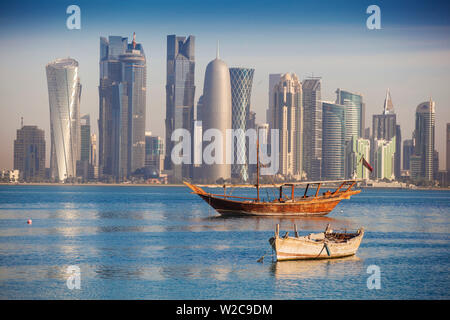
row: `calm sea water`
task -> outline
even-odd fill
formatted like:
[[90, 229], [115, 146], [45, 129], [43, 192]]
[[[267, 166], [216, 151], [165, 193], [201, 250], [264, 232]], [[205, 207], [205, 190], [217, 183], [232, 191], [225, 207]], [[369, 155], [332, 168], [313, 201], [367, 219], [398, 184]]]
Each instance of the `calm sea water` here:
[[[200, 199], [182, 187], [130, 187], [66, 186], [0, 186], [0, 299], [7, 299], [450, 299], [450, 192], [377, 189], [364, 189], [362, 193], [342, 202], [327, 217], [294, 219], [264, 218], [221, 218]], [[356, 257], [326, 261], [312, 261], [272, 262], [271, 251], [268, 240], [273, 234], [276, 223], [281, 223], [281, 230], [291, 230], [295, 222], [303, 234], [323, 230], [329, 222], [334, 229], [355, 229], [364, 225], [366, 233]], [[380, 268], [381, 288], [369, 290], [367, 286], [367, 267], [374, 264]], [[72, 265], [80, 267], [80, 290], [67, 288], [67, 268]], [[262, 264], [256, 261], [265, 253], [269, 253]], [[233, 194], [249, 194], [250, 191], [236, 190]], [[32, 219], [32, 225], [27, 225], [27, 219]]]

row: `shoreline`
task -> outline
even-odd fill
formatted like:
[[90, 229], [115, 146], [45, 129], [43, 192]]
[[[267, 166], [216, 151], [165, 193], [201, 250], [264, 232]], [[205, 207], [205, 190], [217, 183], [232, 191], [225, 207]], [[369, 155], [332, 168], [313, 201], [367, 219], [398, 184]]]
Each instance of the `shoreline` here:
[[[0, 186], [55, 186], [68, 187], [72, 186], [103, 187], [184, 187], [184, 184], [148, 184], [138, 183], [134, 184], [120, 183], [95, 183], [75, 184], [53, 183], [44, 182], [42, 183], [7, 183], [1, 182]], [[413, 187], [413, 188], [394, 186], [360, 186], [360, 188], [367, 189], [394, 189], [415, 190], [424, 191], [428, 190], [443, 191], [450, 191], [450, 187]], [[223, 185], [216, 185], [215, 187], [219, 188], [223, 188]], [[249, 188], [254, 187], [253, 185], [250, 185]]]

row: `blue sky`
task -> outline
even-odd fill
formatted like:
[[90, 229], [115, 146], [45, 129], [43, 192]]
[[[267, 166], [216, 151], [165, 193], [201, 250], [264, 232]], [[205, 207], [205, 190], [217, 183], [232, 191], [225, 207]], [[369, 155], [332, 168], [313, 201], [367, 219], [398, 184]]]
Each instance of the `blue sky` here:
[[[22, 115], [26, 124], [35, 124], [46, 131], [47, 149], [50, 150], [48, 98], [44, 64], [57, 58], [71, 56], [79, 61], [82, 89], [81, 112], [91, 114], [91, 124], [96, 132], [96, 120], [98, 116], [98, 61], [100, 36], [117, 35], [131, 37], [136, 31], [137, 41], [143, 44], [148, 62], [147, 130], [163, 136], [165, 111], [165, 71], [166, 35], [196, 35], [196, 100], [202, 94], [205, 66], [215, 55], [216, 41], [220, 41], [221, 58], [230, 66], [243, 66], [256, 68], [251, 107], [257, 114], [257, 121], [263, 123], [268, 102], [268, 73], [296, 72], [301, 79], [312, 74], [323, 77], [322, 97], [327, 100], [335, 99], [334, 92], [338, 87], [362, 93], [367, 106], [366, 127], [371, 126], [372, 114], [381, 112], [386, 90], [390, 88], [393, 101], [402, 129], [403, 139], [410, 138], [413, 129], [415, 107], [432, 96], [436, 103], [437, 116], [436, 147], [440, 154], [440, 163], [445, 163], [444, 132], [445, 123], [450, 121], [450, 14], [450, 2], [408, 1], [209, 1], [203, 0], [141, 1], [13, 1], [3, 4], [0, 14], [0, 34], [2, 38], [2, 49], [0, 53], [0, 147], [0, 168], [12, 167], [13, 140]], [[81, 30], [67, 30], [66, 25], [66, 7], [76, 3], [81, 9]], [[367, 30], [366, 25], [366, 8], [373, 3], [381, 8], [381, 30]]]

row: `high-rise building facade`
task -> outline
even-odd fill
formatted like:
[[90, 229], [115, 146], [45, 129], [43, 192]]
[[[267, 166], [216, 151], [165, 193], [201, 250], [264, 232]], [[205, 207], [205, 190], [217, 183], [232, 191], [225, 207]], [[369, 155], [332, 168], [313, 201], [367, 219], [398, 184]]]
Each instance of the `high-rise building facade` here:
[[449, 173], [450, 171], [450, 123], [447, 123], [446, 126], [446, 169]]
[[164, 150], [164, 143], [163, 139], [159, 136], [155, 136], [150, 133], [152, 132], [146, 132], [146, 136], [145, 138], [146, 142], [145, 151], [146, 149], [145, 167], [150, 168], [156, 170], [159, 175], [164, 168], [164, 159], [165, 155]]
[[269, 101], [268, 106], [268, 108], [266, 112], [266, 120], [269, 125], [269, 127], [273, 127], [274, 109], [275, 103], [274, 96], [274, 92], [275, 86], [279, 84], [282, 74], [269, 74], [269, 80], [268, 97]]
[[122, 65], [118, 57], [126, 52], [127, 46], [127, 39], [120, 36], [109, 36], [108, 38], [100, 37], [100, 71], [99, 94], [99, 116], [98, 125], [99, 129], [98, 150], [98, 156], [99, 176], [104, 179], [108, 177], [118, 180], [122, 180], [127, 174], [127, 155], [128, 133], [128, 109], [126, 89], [122, 82]]
[[394, 180], [395, 177], [394, 170], [395, 159], [394, 158], [396, 142], [396, 138], [395, 136], [390, 140], [378, 139], [374, 139], [373, 142], [375, 144], [373, 148], [373, 152], [372, 163], [374, 168], [373, 177], [380, 180], [385, 179], [390, 180]]
[[187, 177], [191, 176], [191, 167], [187, 164], [174, 165], [171, 160], [171, 153], [175, 142], [171, 140], [172, 134], [174, 130], [182, 128], [192, 132], [192, 128], [194, 117], [195, 74], [195, 37], [191, 35], [188, 37], [172, 35], [167, 35], [167, 63], [166, 86], [166, 118], [165, 122], [166, 134], [166, 150], [165, 165], [166, 169], [173, 169], [174, 178], [178, 181], [181, 181], [183, 177]]
[[122, 181], [139, 169], [143, 168], [145, 164], [145, 126], [146, 104], [146, 58], [142, 45], [135, 42], [135, 34], [131, 43], [125, 38], [111, 35], [108, 39], [100, 37], [100, 76], [99, 95], [100, 99], [99, 116], [99, 161], [100, 173], [105, 176], [110, 176], [117, 180]]
[[359, 159], [353, 158], [356, 153], [348, 154], [347, 151], [354, 149], [353, 147], [352, 138], [355, 142], [359, 138], [364, 136], [365, 123], [364, 119], [365, 115], [365, 104], [363, 101], [363, 97], [361, 94], [352, 92], [338, 88], [336, 91], [336, 103], [345, 106], [345, 141], [346, 147], [345, 162], [345, 177], [348, 178], [352, 177], [356, 169], [356, 165]]
[[132, 174], [138, 169], [144, 168], [145, 162], [145, 129], [146, 107], [146, 81], [147, 75], [145, 54], [142, 45], [135, 42], [135, 35], [133, 35], [133, 41], [129, 44], [125, 53], [119, 57], [122, 64], [122, 83], [126, 84], [128, 96], [128, 174]]
[[[395, 137], [394, 153], [384, 151], [383, 156], [392, 156], [394, 159], [386, 159], [381, 162], [377, 161], [374, 163], [375, 167], [377, 163], [387, 163], [393, 161], [393, 166], [394, 176], [398, 178], [401, 176], [401, 134], [400, 125], [398, 125], [389, 89], [387, 91], [382, 114], [378, 115], [373, 115], [373, 126], [372, 124], [373, 131], [372, 135], [374, 148], [378, 146], [385, 145], [387, 141], [391, 141]], [[375, 174], [380, 171], [375, 168], [374, 176]], [[382, 141], [379, 143], [375, 142], [378, 140]], [[381, 154], [379, 151], [378, 156]], [[375, 149], [371, 151], [375, 152]], [[374, 158], [375, 160], [375, 153]]]
[[250, 108], [251, 94], [254, 71], [254, 69], [248, 68], [233, 68], [229, 68], [230, 74], [231, 91], [232, 111], [232, 128], [236, 135], [233, 139], [233, 163], [231, 167], [231, 176], [237, 178], [245, 182], [247, 182], [249, 178], [248, 155], [248, 148], [245, 133], [247, 129], [247, 122], [250, 117]]
[[[222, 139], [225, 139], [227, 129], [231, 129], [232, 125], [231, 120], [231, 93], [230, 74], [229, 69], [225, 62], [219, 58], [218, 52], [217, 57], [207, 65], [204, 81], [203, 95], [201, 109], [201, 115], [203, 138], [209, 134], [218, 133], [222, 134]], [[227, 163], [226, 158], [227, 152], [226, 143], [214, 141], [203, 144], [207, 147], [202, 148], [207, 155], [209, 150], [211, 155], [215, 154], [211, 163], [207, 163], [204, 159], [201, 171], [201, 179], [206, 182], [211, 183], [215, 183], [221, 179], [227, 180], [231, 178], [231, 164]], [[212, 141], [215, 138], [211, 136]], [[209, 149], [210, 145], [213, 150]]]
[[90, 162], [91, 142], [91, 135], [90, 116], [88, 115], [83, 115], [80, 119], [80, 138], [81, 136], [80, 144], [81, 148], [80, 155], [80, 159], [81, 161], [85, 161]]
[[76, 164], [80, 157], [80, 107], [81, 87], [79, 75], [78, 62], [70, 58], [58, 59], [46, 65], [46, 69], [49, 97], [50, 117], [51, 139], [51, 158], [50, 163], [51, 177], [60, 181], [76, 177]]
[[89, 115], [84, 115], [80, 117], [80, 160], [77, 161], [77, 177], [81, 177], [85, 182], [89, 177], [89, 172], [93, 170], [90, 163], [91, 142], [90, 117]]
[[321, 78], [309, 78], [302, 81], [303, 96], [302, 94], [303, 116], [303, 167], [308, 180], [318, 180], [321, 178], [322, 156], [322, 113], [321, 90]]
[[[303, 172], [302, 154], [303, 148], [303, 119], [302, 96], [302, 86], [296, 74], [287, 73], [281, 76], [280, 82], [274, 87], [274, 104], [272, 116], [272, 125], [271, 129], [279, 130], [279, 174], [286, 176], [301, 176]], [[277, 152], [272, 149], [271, 152]]]
[[37, 182], [42, 181], [45, 177], [45, 137], [44, 130], [39, 129], [37, 126], [22, 126], [22, 128], [17, 130], [17, 136], [14, 142], [14, 170], [19, 170], [20, 178], [27, 182]]
[[370, 172], [363, 164], [362, 158], [369, 162], [374, 162], [370, 155], [371, 151], [371, 143], [369, 139], [358, 138], [352, 137], [350, 141], [345, 144], [346, 151], [345, 152], [346, 157], [345, 166], [346, 177], [356, 179], [370, 179]]
[[430, 101], [424, 102], [418, 105], [416, 109], [416, 113], [414, 137], [414, 144], [415, 146], [414, 155], [420, 159], [419, 161], [416, 157], [416, 162], [420, 162], [420, 167], [416, 164], [415, 170], [419, 170], [414, 175], [416, 180], [420, 180], [429, 181], [433, 180], [434, 168], [435, 135], [435, 102], [430, 99]]
[[414, 153], [414, 144], [412, 139], [408, 139], [410, 140], [404, 140], [403, 143], [403, 170], [410, 170], [410, 165], [411, 157]]
[[352, 92], [338, 88], [336, 91], [336, 103], [342, 105], [346, 106], [346, 136], [345, 140], [350, 141], [352, 137], [358, 138], [364, 136], [365, 123], [364, 118], [365, 103], [363, 101], [363, 97], [361, 94]]
[[329, 102], [322, 101], [323, 117], [322, 158], [322, 179], [330, 180], [339, 179], [344, 179], [345, 152], [345, 106]]

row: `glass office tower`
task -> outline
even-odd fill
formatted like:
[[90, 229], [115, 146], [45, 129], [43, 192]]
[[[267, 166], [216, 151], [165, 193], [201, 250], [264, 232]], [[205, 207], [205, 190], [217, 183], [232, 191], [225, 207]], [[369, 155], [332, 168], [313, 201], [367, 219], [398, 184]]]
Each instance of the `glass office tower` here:
[[135, 42], [135, 35], [133, 35], [133, 41], [128, 44], [128, 39], [118, 36], [100, 37], [100, 73], [99, 96], [99, 173], [105, 180], [109, 177], [116, 181], [121, 181], [127, 178], [137, 170], [145, 166], [145, 125], [146, 103], [146, 58], [142, 45]]
[[171, 157], [171, 153], [175, 142], [170, 139], [174, 130], [182, 128], [192, 131], [194, 112], [195, 78], [195, 37], [191, 35], [187, 37], [172, 35], [167, 35], [167, 64], [166, 87], [166, 118], [165, 122], [166, 130], [166, 146], [165, 169], [173, 169], [174, 177], [177, 181], [181, 181], [183, 177], [187, 177], [192, 175], [189, 164], [177, 165], [172, 164]]
[[78, 62], [72, 58], [58, 59], [46, 65], [49, 98], [51, 139], [51, 177], [60, 181], [76, 177], [76, 163], [80, 158], [80, 108], [81, 86], [78, 71]]
[[434, 166], [434, 161], [433, 161], [435, 145], [435, 102], [430, 99], [430, 101], [419, 104], [416, 110], [416, 119], [414, 135], [414, 155], [420, 160], [420, 167], [410, 168], [416, 170], [416, 180], [422, 179], [426, 181], [430, 181], [433, 180]]
[[[232, 103], [232, 128], [236, 134], [236, 136], [233, 140], [234, 150], [233, 158], [234, 160], [231, 169], [232, 177], [236, 177], [245, 182], [247, 182], [249, 178], [248, 163], [248, 148], [246, 145], [246, 139], [245, 135], [247, 119], [249, 118], [250, 112], [250, 107], [251, 93], [254, 71], [254, 69], [244, 68], [230, 68], [231, 95]], [[238, 133], [238, 129], [243, 130]]]
[[321, 78], [309, 78], [302, 81], [303, 95], [303, 167], [309, 180], [318, 180], [321, 178], [322, 146], [322, 113], [321, 90]]
[[345, 106], [344, 106], [330, 102], [322, 102], [323, 114], [323, 127], [322, 150], [322, 156], [323, 160], [322, 165], [322, 178], [327, 180], [344, 179], [345, 145]]

